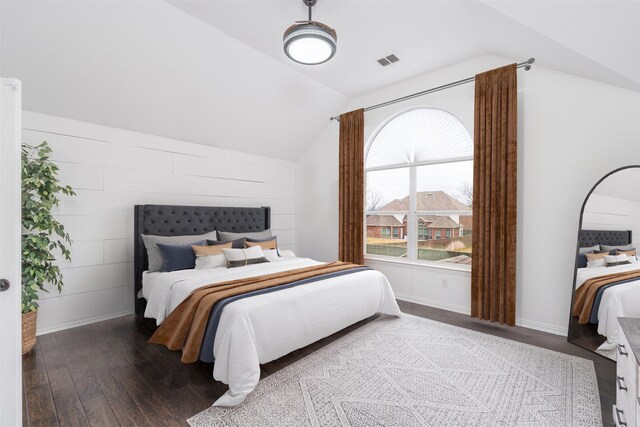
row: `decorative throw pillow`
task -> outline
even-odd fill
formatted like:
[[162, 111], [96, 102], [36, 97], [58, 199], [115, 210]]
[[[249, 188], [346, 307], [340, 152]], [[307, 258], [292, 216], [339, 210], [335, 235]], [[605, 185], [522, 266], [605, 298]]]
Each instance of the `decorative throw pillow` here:
[[147, 251], [148, 259], [148, 271], [153, 272], [162, 270], [163, 260], [162, 255], [157, 246], [158, 243], [173, 245], [184, 244], [194, 244], [199, 241], [209, 239], [216, 240], [217, 236], [216, 230], [207, 233], [199, 235], [164, 236], [154, 235], [141, 235]]
[[198, 256], [196, 257], [195, 266], [196, 269], [207, 269], [223, 267], [227, 267], [227, 260], [224, 254], [218, 254], [220, 255]]
[[246, 247], [260, 246], [264, 250], [275, 249], [279, 255], [277, 240], [277, 236], [273, 236], [272, 238], [264, 239], [259, 239], [247, 238], [245, 242]]
[[579, 254], [582, 254], [592, 252], [596, 252], [600, 251], [600, 245], [594, 245], [596, 246], [586, 247], [580, 247], [579, 250]]
[[619, 255], [609, 255], [604, 257], [605, 262], [607, 267], [617, 266], [619, 265], [630, 264], [630, 263], [626, 254], [623, 254]]
[[219, 238], [221, 241], [226, 242], [233, 241], [239, 239], [244, 239], [248, 238], [257, 239], [267, 239], [272, 237], [271, 229], [258, 232], [247, 232], [243, 233], [229, 232], [218, 232]]
[[629, 244], [627, 245], [611, 246], [605, 245], [601, 245], [601, 250], [604, 251], [614, 252], [612, 255], [615, 255], [615, 252], [617, 250], [625, 251], [634, 249], [634, 248], [633, 244]]
[[592, 254], [595, 252], [593, 251], [588, 251], [590, 252], [579, 253], [578, 256], [578, 263], [577, 268], [586, 268], [587, 266], [587, 261], [586, 254]]
[[211, 240], [207, 240], [208, 245], [218, 245], [228, 243], [233, 243], [232, 248], [240, 249], [245, 248], [245, 238], [241, 238], [227, 242]]
[[231, 249], [233, 244], [231, 241], [227, 243], [221, 243], [214, 245], [205, 245], [201, 246], [193, 245], [192, 248], [196, 256], [196, 257], [216, 255], [223, 255], [222, 249], [226, 248]]
[[269, 262], [277, 261], [280, 256], [277, 250], [275, 249], [268, 249], [264, 250], [263, 248], [263, 253]]
[[631, 262], [631, 258], [637, 259], [637, 250], [635, 249], [632, 250], [618, 250], [616, 251], [616, 255], [620, 255], [623, 254], [627, 255]]
[[269, 262], [265, 256], [260, 245], [245, 249], [223, 249], [223, 252], [227, 260], [227, 266], [229, 268], [261, 263]]
[[606, 266], [606, 261], [605, 263], [604, 257], [609, 255], [609, 253], [607, 252], [602, 252], [600, 253], [594, 253], [590, 254], [588, 253], [584, 254], [587, 259], [587, 267], [589, 268], [598, 267], [602, 267]]
[[[162, 271], [167, 272], [188, 269], [195, 269], [195, 264], [196, 256], [192, 248], [192, 245], [173, 245], [158, 243], [157, 246], [161, 253], [163, 260]], [[196, 245], [204, 245], [206, 241], [195, 242]]]

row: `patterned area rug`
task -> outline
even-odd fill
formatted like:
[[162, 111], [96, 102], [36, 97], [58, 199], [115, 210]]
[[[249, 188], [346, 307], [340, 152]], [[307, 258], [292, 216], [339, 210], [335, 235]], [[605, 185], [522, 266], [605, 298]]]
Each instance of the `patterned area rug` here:
[[403, 314], [400, 318], [382, 317], [335, 341], [327, 346], [262, 380], [241, 406], [229, 408], [212, 407], [187, 420], [191, 426], [404, 426], [602, 426], [598, 388], [593, 363], [588, 360], [409, 315]]
[[595, 350], [595, 352], [611, 360], [616, 361], [617, 361], [617, 348], [609, 349], [603, 348], [601, 347], [606, 347], [605, 343], [599, 348]]

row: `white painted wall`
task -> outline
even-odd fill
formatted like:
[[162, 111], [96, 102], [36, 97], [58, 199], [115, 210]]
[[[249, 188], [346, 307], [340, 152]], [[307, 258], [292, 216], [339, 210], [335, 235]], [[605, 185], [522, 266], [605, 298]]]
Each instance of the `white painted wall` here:
[[582, 228], [586, 230], [632, 230], [632, 243], [635, 245], [640, 245], [640, 202], [632, 200], [628, 200], [599, 194], [592, 194], [587, 202], [583, 216], [583, 221]]
[[[566, 335], [580, 207], [588, 191], [607, 172], [623, 165], [640, 163], [640, 94], [535, 65], [531, 72], [518, 71], [519, 87], [519, 112], [517, 318], [518, 325]], [[337, 259], [337, 196], [338, 124], [332, 121], [298, 162], [297, 211], [303, 220], [298, 223], [298, 248], [301, 255], [327, 260]], [[470, 313], [470, 272], [400, 265], [392, 262], [369, 260], [369, 264], [385, 273], [400, 298], [465, 313]], [[493, 56], [484, 56], [380, 90], [353, 100], [345, 111], [366, 106], [460, 79], [516, 61]], [[412, 106], [433, 106], [445, 109], [458, 117], [473, 134], [473, 110], [474, 86], [469, 84], [366, 113], [365, 122], [365, 141], [377, 126], [394, 113]], [[442, 288], [442, 279], [448, 279], [448, 288]]]
[[73, 238], [72, 263], [59, 262], [65, 279], [61, 295], [54, 291], [41, 295], [38, 325], [39, 334], [133, 313], [133, 208], [135, 204], [172, 204], [226, 206], [272, 206], [272, 228], [283, 248], [296, 250], [295, 163], [287, 161], [220, 149], [36, 113], [25, 112], [23, 118], [23, 141], [33, 145], [47, 139], [53, 149], [52, 159], [59, 165], [61, 182], [72, 186], [78, 195], [72, 198], [64, 197], [55, 213]]

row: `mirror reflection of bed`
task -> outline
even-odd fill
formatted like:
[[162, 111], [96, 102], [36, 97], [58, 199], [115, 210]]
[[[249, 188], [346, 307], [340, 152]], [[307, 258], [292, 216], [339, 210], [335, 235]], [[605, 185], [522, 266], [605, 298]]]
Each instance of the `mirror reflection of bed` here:
[[622, 332], [617, 317], [640, 317], [640, 167], [634, 166], [621, 169], [609, 175], [596, 185], [585, 201], [578, 238], [576, 265], [568, 337], [570, 342], [598, 353], [615, 361]]

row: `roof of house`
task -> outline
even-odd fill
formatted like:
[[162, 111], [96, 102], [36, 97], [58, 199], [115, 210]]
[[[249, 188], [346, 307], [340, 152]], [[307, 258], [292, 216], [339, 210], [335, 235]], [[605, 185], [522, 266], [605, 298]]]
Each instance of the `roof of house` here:
[[427, 226], [427, 228], [447, 229], [458, 228], [459, 228], [459, 224], [457, 223], [449, 217], [447, 216], [438, 216], [432, 223]]
[[[447, 193], [443, 191], [423, 191], [417, 193], [417, 211], [470, 211], [470, 208]], [[402, 199], [395, 199], [378, 209], [378, 211], [404, 211], [409, 210], [409, 195]]]
[[431, 223], [435, 221], [438, 217], [438, 215], [422, 215], [417, 217], [419, 222], [421, 220], [426, 223]]
[[402, 222], [398, 220], [395, 216], [391, 215], [368, 215], [366, 222], [367, 226], [401, 226]]

